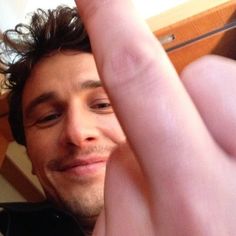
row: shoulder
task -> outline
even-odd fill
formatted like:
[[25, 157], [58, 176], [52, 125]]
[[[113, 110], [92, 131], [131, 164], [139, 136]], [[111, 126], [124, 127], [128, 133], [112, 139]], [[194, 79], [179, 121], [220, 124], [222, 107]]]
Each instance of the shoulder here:
[[19, 212], [24, 213], [38, 211], [43, 211], [49, 209], [54, 209], [53, 205], [46, 201], [44, 202], [38, 202], [34, 203], [28, 202], [18, 202], [4, 203], [0, 203], [0, 209], [4, 210], [8, 212]]
[[[0, 232], [13, 232], [7, 235], [22, 235], [26, 236], [31, 235], [37, 236], [42, 235], [46, 236], [49, 235], [67, 235], [68, 231], [72, 233], [69, 235], [81, 235], [79, 226], [76, 220], [70, 215], [65, 212], [58, 209], [48, 202], [32, 203], [26, 202], [28, 203], [0, 203]], [[17, 231], [17, 234], [13, 233]]]
[[7, 231], [9, 235], [13, 235], [15, 234], [10, 232], [14, 231], [23, 232], [23, 227], [21, 226], [30, 224], [33, 226], [39, 218], [36, 216], [41, 216], [43, 215], [47, 217], [49, 216], [48, 211], [52, 206], [51, 206], [46, 202], [37, 203], [19, 202], [15, 202], [13, 203], [0, 203], [0, 232], [4, 234], [5, 235]]

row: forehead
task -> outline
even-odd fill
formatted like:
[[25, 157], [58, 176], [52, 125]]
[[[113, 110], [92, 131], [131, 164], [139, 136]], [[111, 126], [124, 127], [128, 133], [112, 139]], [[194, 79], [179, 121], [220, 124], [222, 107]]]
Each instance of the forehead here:
[[88, 80], [99, 80], [99, 79], [93, 55], [88, 53], [61, 52], [48, 57], [41, 59], [34, 67], [29, 78], [26, 83], [24, 88], [23, 95], [23, 107], [27, 105], [30, 101], [44, 93], [52, 92], [60, 94], [68, 92], [68, 93], [75, 89], [83, 83]]

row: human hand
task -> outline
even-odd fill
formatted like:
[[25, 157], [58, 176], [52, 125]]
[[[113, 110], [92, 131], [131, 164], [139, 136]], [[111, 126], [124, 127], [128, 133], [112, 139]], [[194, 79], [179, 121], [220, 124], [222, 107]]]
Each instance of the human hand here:
[[[236, 153], [236, 147], [234, 139], [236, 124], [235, 94], [236, 84], [233, 78], [236, 71], [236, 63], [225, 59], [206, 58], [190, 66], [183, 74], [182, 83], [161, 46], [145, 24], [138, 16], [130, 1], [126, 0], [76, 0], [79, 10], [84, 21], [90, 37], [100, 76], [106, 88], [111, 100], [115, 111], [126, 134], [132, 150], [135, 154], [136, 162], [130, 148], [126, 145], [117, 150], [108, 167], [105, 191], [105, 208], [97, 223], [94, 235], [172, 235], [211, 236], [236, 235], [236, 206], [235, 202], [236, 192], [236, 165], [234, 160]], [[221, 78], [227, 74], [227, 83]], [[120, 158], [124, 156], [129, 158]]]

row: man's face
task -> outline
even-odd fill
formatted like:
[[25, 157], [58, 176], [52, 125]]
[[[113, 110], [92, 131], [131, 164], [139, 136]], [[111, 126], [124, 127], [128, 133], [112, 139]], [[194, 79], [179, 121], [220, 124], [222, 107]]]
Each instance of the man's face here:
[[38, 177], [43, 187], [48, 198], [52, 200], [62, 207], [81, 217], [95, 216], [99, 213], [103, 205], [103, 194], [106, 163], [112, 151], [117, 145], [125, 140], [124, 135], [112, 109], [106, 93], [101, 86], [94, 59], [91, 54], [81, 53], [64, 52], [42, 59], [34, 68], [30, 77], [25, 86], [23, 93], [23, 116], [28, 154], [32, 162], [33, 167], [33, 171]]

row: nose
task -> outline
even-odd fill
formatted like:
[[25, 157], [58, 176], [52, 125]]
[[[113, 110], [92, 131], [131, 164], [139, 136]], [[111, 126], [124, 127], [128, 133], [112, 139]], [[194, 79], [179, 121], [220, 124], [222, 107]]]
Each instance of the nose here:
[[70, 145], [76, 146], [82, 148], [85, 146], [95, 143], [98, 139], [100, 133], [97, 124], [97, 120], [94, 113], [84, 108], [82, 108], [78, 106], [77, 106], [73, 108], [70, 108], [65, 116], [62, 128], [61, 133], [60, 141], [61, 145], [66, 146]]

